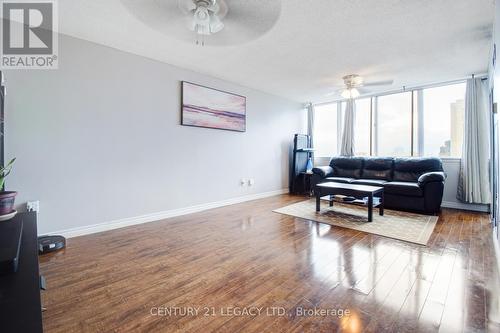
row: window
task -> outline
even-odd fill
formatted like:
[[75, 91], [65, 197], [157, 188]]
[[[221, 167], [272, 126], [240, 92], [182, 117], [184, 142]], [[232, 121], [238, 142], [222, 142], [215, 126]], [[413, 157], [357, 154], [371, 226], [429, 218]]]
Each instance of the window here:
[[412, 142], [411, 138], [412, 132], [412, 108], [411, 104], [412, 96], [410, 91], [406, 93], [394, 94], [378, 97], [376, 99], [377, 106], [376, 111], [376, 121], [375, 125], [376, 131], [376, 140], [375, 151], [378, 156], [412, 156]]
[[329, 157], [337, 155], [338, 150], [337, 119], [337, 103], [333, 103], [331, 104], [316, 106], [314, 109], [314, 136], [315, 156], [320, 157]]
[[[465, 97], [466, 83], [455, 84], [414, 90], [402, 93], [390, 94], [356, 100], [354, 144], [356, 155], [361, 156], [418, 156], [461, 157], [463, 136]], [[315, 119], [314, 140], [316, 151], [315, 157], [329, 157], [338, 155], [342, 138], [343, 126], [346, 104], [345, 100], [315, 107]]]
[[455, 157], [461, 157], [464, 123], [465, 95], [466, 83], [458, 84], [426, 89], [418, 91], [420, 104], [420, 121], [423, 125], [423, 130], [420, 131], [420, 135], [421, 155], [426, 156]]
[[354, 144], [356, 155], [363, 156], [371, 156], [371, 98], [364, 98], [356, 101], [355, 120], [355, 140]]

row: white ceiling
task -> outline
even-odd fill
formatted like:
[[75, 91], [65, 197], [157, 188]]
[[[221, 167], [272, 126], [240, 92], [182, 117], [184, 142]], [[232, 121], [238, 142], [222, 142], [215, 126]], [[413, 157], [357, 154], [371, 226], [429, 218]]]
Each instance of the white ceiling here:
[[[130, 13], [120, 0], [59, 0], [59, 29], [62, 33], [158, 60], [177, 66], [231, 81], [242, 85], [303, 102], [311, 101], [316, 102], [327, 100], [326, 94], [342, 85], [341, 77], [347, 74], [354, 73], [364, 76], [367, 81], [394, 79], [394, 85], [377, 89], [388, 90], [398, 89], [402, 87], [458, 79], [474, 73], [487, 72], [489, 57], [494, 7], [493, 0], [282, 0], [281, 15], [276, 24], [266, 34], [250, 42], [231, 46], [197, 46], [193, 43], [182, 42], [150, 27]], [[232, 0], [227, 0], [230, 8]]]

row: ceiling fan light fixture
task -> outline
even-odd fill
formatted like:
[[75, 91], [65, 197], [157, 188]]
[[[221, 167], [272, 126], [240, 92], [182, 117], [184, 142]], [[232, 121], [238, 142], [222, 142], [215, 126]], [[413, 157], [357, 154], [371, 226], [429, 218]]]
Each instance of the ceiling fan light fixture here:
[[342, 97], [348, 99], [352, 99], [356, 98], [360, 96], [360, 92], [355, 88], [348, 88], [350, 89], [345, 89], [341, 94]]
[[221, 31], [225, 27], [221, 19], [227, 14], [227, 6], [223, 0], [190, 0], [187, 5], [185, 0], [179, 0], [179, 8], [186, 10], [186, 8], [193, 8], [188, 6], [195, 6], [190, 12], [192, 16], [188, 23], [188, 28], [200, 36], [207, 36]]
[[194, 13], [191, 24], [190, 25], [193, 31], [200, 35], [209, 35], [210, 33], [210, 15], [207, 7], [203, 6], [198, 6]]
[[216, 33], [220, 31], [224, 28], [224, 25], [217, 14], [212, 14], [211, 20], [210, 23], [210, 31], [212, 34]]

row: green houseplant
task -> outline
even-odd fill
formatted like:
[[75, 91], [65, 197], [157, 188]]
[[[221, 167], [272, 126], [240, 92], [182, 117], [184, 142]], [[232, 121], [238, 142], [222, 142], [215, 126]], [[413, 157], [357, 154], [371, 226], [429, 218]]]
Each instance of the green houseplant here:
[[14, 158], [8, 162], [6, 166], [0, 167], [0, 189], [2, 189], [0, 193], [0, 215], [4, 215], [13, 212], [15, 199], [17, 192], [13, 191], [4, 191], [5, 180], [7, 176], [11, 173], [14, 163], [16, 159]]

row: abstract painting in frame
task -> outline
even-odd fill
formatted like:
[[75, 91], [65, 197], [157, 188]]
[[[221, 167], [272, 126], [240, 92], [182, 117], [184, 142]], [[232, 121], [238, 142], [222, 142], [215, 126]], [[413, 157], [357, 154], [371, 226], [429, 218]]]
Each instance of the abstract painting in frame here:
[[187, 126], [192, 126], [217, 129], [229, 130], [242, 132], [246, 132], [246, 97], [207, 87], [184, 81], [182, 83], [182, 119], [181, 124]]

